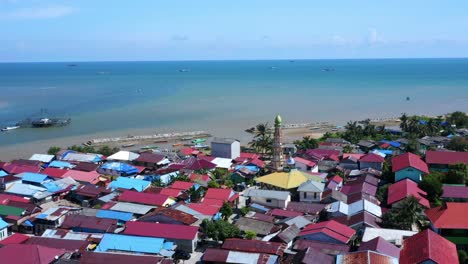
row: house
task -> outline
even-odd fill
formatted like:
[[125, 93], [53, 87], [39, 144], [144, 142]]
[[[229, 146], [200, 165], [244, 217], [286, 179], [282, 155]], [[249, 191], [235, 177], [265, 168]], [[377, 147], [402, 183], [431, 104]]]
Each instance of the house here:
[[119, 189], [134, 190], [139, 191], [137, 192], [142, 192], [149, 187], [150, 187], [151, 183], [150, 181], [141, 180], [132, 178], [122, 177], [118, 177], [118, 178], [110, 183], [108, 187], [109, 188], [113, 190]]
[[290, 192], [284, 191], [274, 191], [270, 190], [252, 189], [248, 189], [244, 194], [245, 197], [248, 197], [248, 203], [257, 203], [261, 205], [278, 208], [286, 208], [291, 200]]
[[466, 212], [468, 212], [468, 203], [447, 202], [446, 204], [441, 206], [425, 210], [425, 213], [431, 223], [431, 228], [439, 234], [449, 240], [453, 242], [458, 246], [462, 246], [466, 247], [468, 244], [468, 219], [466, 216]]
[[208, 248], [205, 252], [202, 258], [202, 262], [208, 264], [231, 263], [247, 264], [254, 263], [262, 263], [275, 264], [279, 263], [278, 256], [274, 255], [254, 253], [244, 252], [212, 248]]
[[96, 213], [96, 217], [98, 218], [111, 219], [117, 220], [120, 222], [126, 222], [131, 220], [135, 217], [133, 217], [133, 213], [121, 212], [109, 210], [100, 210]]
[[72, 239], [43, 237], [32, 236], [22, 244], [29, 245], [43, 246], [52, 248], [65, 250], [69, 252], [82, 252], [86, 251], [90, 243], [90, 241], [76, 239]]
[[301, 229], [308, 225], [312, 223], [310, 220], [305, 217], [301, 215], [291, 218], [285, 219], [284, 224], [291, 226], [293, 225], [299, 229]]
[[360, 140], [357, 144], [361, 150], [365, 152], [369, 152], [371, 150], [377, 147], [377, 146], [374, 141], [364, 140]]
[[74, 170], [67, 170], [62, 176], [62, 178], [69, 177], [73, 179], [78, 182], [85, 184], [90, 184], [94, 185], [98, 183], [100, 181], [99, 178], [100, 174], [98, 172], [94, 171], [89, 172]]
[[45, 230], [53, 228], [57, 228], [61, 226], [65, 220], [66, 216], [82, 209], [78, 208], [68, 207], [54, 207], [48, 209], [44, 211], [40, 214], [35, 216], [33, 223], [34, 225], [34, 233], [37, 235], [41, 235]]
[[155, 207], [153, 206], [142, 204], [123, 202], [116, 202], [118, 203], [113, 203], [108, 206], [110, 207], [106, 207], [106, 204], [102, 207], [103, 209], [121, 212], [131, 213], [136, 216], [142, 216], [147, 214], [151, 211], [155, 209]]
[[47, 202], [52, 200], [52, 193], [48, 192], [47, 188], [35, 186], [34, 185], [26, 184], [21, 183], [21, 182], [16, 181], [14, 182], [10, 182], [5, 185], [5, 193], [17, 195], [23, 197], [27, 197], [32, 199], [36, 202], [38, 203], [42, 203]]
[[29, 159], [29, 160], [34, 161], [38, 161], [42, 163], [49, 163], [53, 161], [55, 157], [54, 155], [40, 154], [33, 154]]
[[279, 256], [283, 256], [284, 252], [286, 248], [284, 244], [280, 243], [263, 241], [253, 240], [248, 240], [235, 238], [225, 239], [221, 249], [230, 250], [244, 252], [259, 253], [275, 255]]
[[324, 181], [320, 177], [304, 172], [300, 171], [296, 169], [293, 169], [288, 172], [277, 172], [269, 174], [265, 176], [260, 177], [256, 179], [257, 182], [265, 185], [268, 187], [283, 189], [285, 190], [294, 189], [298, 187], [306, 181], [311, 180], [319, 182]]
[[225, 138], [214, 138], [211, 142], [211, 155], [215, 157], [225, 158], [230, 159], [232, 160], [237, 158], [240, 157], [240, 141], [235, 139]]
[[459, 163], [468, 164], [468, 152], [462, 152], [440, 151], [427, 151], [425, 160], [429, 167], [429, 171], [437, 171], [448, 172], [449, 168], [449, 165], [453, 165]]
[[36, 263], [54, 263], [56, 260], [56, 258], [61, 256], [67, 251], [62, 249], [58, 249], [42, 246], [34, 245], [14, 244], [10, 244], [4, 246], [0, 248], [0, 258], [3, 263], [27, 264]]
[[378, 223], [380, 223], [381, 219], [373, 214], [368, 212], [369, 211], [360, 211], [359, 213], [352, 215], [342, 216], [338, 217], [334, 217], [333, 220], [350, 227], [354, 229], [359, 232], [368, 227], [378, 228], [380, 227]]
[[[8, 237], [8, 223], [6, 223], [0, 216], [0, 241], [2, 241], [4, 239]], [[1, 245], [1, 242], [0, 243]]]
[[118, 151], [118, 152], [106, 158], [110, 161], [115, 161], [130, 162], [137, 159], [140, 155], [139, 154], [127, 151]]
[[162, 194], [148, 193], [137, 192], [128, 190], [125, 190], [118, 198], [118, 200], [122, 202], [128, 202], [148, 205], [155, 206], [161, 206], [159, 207], [169, 206], [175, 203], [175, 200], [167, 195]]
[[384, 254], [398, 259], [400, 256], [400, 248], [399, 248], [387, 241], [381, 237], [377, 237], [367, 242], [362, 242], [360, 246], [359, 247], [358, 251], [364, 251], [368, 250]]
[[[127, 263], [150, 264], [155, 264], [159, 263], [163, 264], [163, 258], [161, 257], [150, 255], [130, 255], [126, 254], [106, 253], [100, 252], [98, 253], [90, 251], [86, 251], [81, 253], [81, 257], [79, 259], [80, 263]], [[63, 262], [66, 263], [68, 262]]]
[[328, 181], [326, 185], [327, 188], [333, 190], [340, 190], [343, 185], [343, 178], [338, 175], [336, 175], [328, 179]]
[[160, 207], [156, 209], [152, 212], [139, 218], [138, 221], [144, 222], [163, 223], [167, 224], [190, 225], [197, 223], [199, 219], [190, 214], [171, 208]]
[[362, 199], [351, 204], [347, 204], [343, 202], [339, 201], [330, 204], [325, 207], [326, 211], [333, 216], [341, 216], [345, 215], [347, 216], [351, 216], [355, 215], [359, 213], [366, 212], [371, 214], [377, 217], [382, 217], [382, 211], [380, 206], [373, 203], [364, 199]]
[[348, 170], [352, 170], [359, 169], [359, 158], [358, 158], [354, 156], [347, 156], [347, 157], [340, 160], [339, 166], [343, 168]]
[[65, 169], [54, 168], [48, 167], [49, 168], [45, 168], [41, 173], [53, 178], [62, 178], [65, 173], [69, 171]]
[[359, 159], [359, 167], [362, 171], [362, 169], [371, 168], [377, 170], [382, 171], [383, 165], [383, 164], [385, 160], [382, 156], [372, 153], [371, 153], [364, 156]]
[[77, 153], [73, 151], [69, 150], [67, 150], [67, 151], [63, 153], [59, 159], [64, 161], [75, 162], [84, 162], [95, 163], [99, 163], [103, 160], [102, 159], [103, 156], [99, 154], [87, 153]]
[[307, 181], [299, 186], [298, 189], [299, 194], [299, 198], [301, 202], [320, 202], [322, 198], [322, 194], [324, 190], [326, 184], [314, 181]]
[[411, 237], [404, 240], [403, 247], [400, 253], [400, 258], [399, 260], [401, 264], [422, 264], [431, 263], [446, 264], [459, 263], [456, 245], [430, 230], [427, 229]]
[[91, 216], [81, 215], [67, 215], [65, 219], [61, 226], [61, 228], [65, 229], [69, 229], [75, 232], [98, 233], [114, 233], [118, 226], [117, 227], [118, 220], [113, 219], [101, 218]]
[[315, 224], [311, 224], [307, 226], [302, 230], [298, 236], [301, 239], [311, 240], [323, 242], [327, 243], [344, 244], [348, 244], [354, 237], [356, 231], [351, 228], [337, 222], [333, 220], [322, 222]]
[[285, 219], [292, 218], [303, 215], [303, 213], [295, 211], [287, 210], [277, 208], [273, 209], [268, 213], [278, 219]]
[[318, 165], [316, 162], [307, 160], [303, 158], [299, 157], [294, 157], [294, 164], [295, 168], [302, 171], [317, 172], [318, 172]]
[[127, 235], [160, 238], [162, 238], [177, 245], [177, 248], [183, 250], [190, 252], [194, 252], [197, 245], [198, 235], [198, 227], [192, 226], [180, 225], [166, 224], [143, 222], [131, 221], [126, 223], [126, 227], [123, 234]]
[[77, 201], [81, 202], [82, 206], [86, 207], [89, 206], [93, 206], [98, 203], [99, 203], [98, 199], [103, 196], [107, 195], [112, 192], [107, 188], [89, 184], [85, 185], [81, 185], [76, 188], [72, 193], [72, 198]]
[[48, 164], [48, 168], [54, 168], [67, 169], [71, 169], [75, 167], [75, 165], [69, 162], [61, 161], [52, 161], [52, 162]]
[[204, 197], [204, 201], [206, 199], [212, 199], [222, 201], [223, 203], [226, 202], [232, 205], [233, 206], [237, 206], [238, 202], [239, 194], [230, 189], [212, 188], [208, 188], [208, 189]]
[[133, 161], [134, 164], [138, 166], [150, 167], [154, 167], [155, 168], [169, 164], [170, 162], [167, 156], [160, 154], [148, 152], [143, 152], [145, 153], [141, 153], [139, 157], [134, 160]]
[[398, 264], [398, 258], [379, 253], [374, 251], [366, 250], [367, 251], [362, 251], [346, 253], [337, 255], [335, 264], [353, 264], [357, 263], [368, 264], [378, 263], [393, 264]]
[[122, 162], [108, 162], [99, 167], [97, 171], [102, 174], [108, 175], [119, 176], [130, 176], [138, 174], [141, 170], [135, 166], [130, 165]]
[[278, 233], [269, 241], [274, 242], [278, 242], [286, 244], [286, 248], [291, 248], [293, 242], [300, 232], [300, 229], [294, 224], [292, 224]]
[[422, 176], [429, 173], [428, 167], [426, 163], [417, 155], [408, 152], [399, 156], [392, 158], [392, 170], [395, 174], [395, 182], [402, 180], [407, 178], [416, 182], [419, 183], [422, 181]]
[[303, 264], [313, 264], [317, 263], [330, 264], [334, 264], [336, 259], [332, 256], [326, 254], [316, 249], [310, 247], [308, 248], [300, 251], [294, 256], [293, 261], [292, 263]]
[[443, 194], [441, 195], [441, 199], [448, 202], [468, 202], [468, 186], [462, 185], [448, 185], [444, 184], [442, 190], [443, 188]]
[[304, 250], [308, 248], [312, 248], [317, 250], [328, 255], [335, 256], [350, 251], [350, 246], [346, 244], [327, 243], [325, 242], [310, 240], [306, 240], [300, 239], [295, 241], [295, 243], [293, 247], [294, 250], [299, 251]]
[[257, 235], [258, 236], [262, 237], [267, 236], [280, 230], [280, 227], [277, 226], [273, 223], [263, 221], [244, 217], [240, 217], [236, 222], [235, 224], [240, 230], [245, 232], [248, 231], [254, 231]]
[[325, 204], [310, 203], [300, 202], [289, 202], [286, 208], [288, 210], [290, 210], [300, 212], [307, 215], [317, 215], [325, 208]]
[[430, 208], [429, 201], [424, 197], [428, 194], [421, 190], [416, 183], [408, 179], [404, 179], [389, 186], [388, 191], [388, 195], [387, 204], [392, 206], [392, 208], [401, 208], [401, 203], [406, 197], [413, 196], [418, 199], [420, 204], [426, 208]]
[[217, 165], [211, 162], [204, 159], [200, 159], [192, 156], [185, 160], [181, 163], [183, 166], [183, 170], [189, 173], [196, 171], [205, 170], [209, 170], [213, 169], [217, 167]]
[[362, 238], [362, 242], [367, 242], [372, 240], [378, 237], [382, 237], [385, 240], [397, 246], [397, 247], [401, 247], [404, 239], [412, 236], [416, 234], [418, 232], [409, 231], [405, 230], [391, 229], [378, 228], [366, 227], [363, 234]]
[[73, 169], [75, 170], [88, 172], [95, 171], [99, 168], [99, 164], [92, 163], [88, 162], [77, 162], [77, 164]]
[[158, 238], [138, 236], [125, 235], [113, 234], [104, 234], [99, 244], [96, 248], [95, 252], [125, 252], [128, 254], [135, 254], [142, 255], [140, 254], [151, 255], [160, 255], [162, 250], [168, 250], [171, 257], [174, 252], [172, 251], [173, 243], [167, 242], [162, 238]]

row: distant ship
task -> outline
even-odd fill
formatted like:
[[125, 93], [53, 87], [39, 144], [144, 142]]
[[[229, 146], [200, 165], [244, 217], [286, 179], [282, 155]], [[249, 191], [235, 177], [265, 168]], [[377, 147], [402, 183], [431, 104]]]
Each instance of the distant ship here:
[[6, 131], [9, 131], [14, 130], [20, 128], [20, 126], [8, 126], [3, 128], [0, 130], [4, 132]]
[[76, 67], [79, 65], [75, 64], [69, 64], [66, 66], [71, 67]]
[[406, 101], [410, 101], [410, 97], [406, 97]]
[[188, 72], [191, 70], [187, 69], [183, 68], [185, 69], [179, 69], [179, 72]]
[[333, 68], [324, 68], [323, 71], [329, 72], [334, 71], [336, 70]]

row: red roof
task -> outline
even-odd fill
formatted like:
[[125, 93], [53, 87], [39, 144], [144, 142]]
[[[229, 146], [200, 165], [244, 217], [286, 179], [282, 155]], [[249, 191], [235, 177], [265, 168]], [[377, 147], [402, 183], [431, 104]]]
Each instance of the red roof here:
[[358, 160], [362, 157], [366, 155], [367, 154], [363, 154], [349, 153], [344, 153], [343, 155], [343, 159], [345, 159], [349, 157], [353, 157], [357, 159]]
[[468, 199], [468, 186], [462, 185], [464, 186], [460, 186], [444, 185], [443, 188], [443, 193], [441, 197], [444, 198], [449, 198], [464, 199]]
[[438, 164], [447, 165], [459, 163], [463, 163], [468, 164], [468, 152], [459, 152], [437, 151], [427, 151], [426, 154], [426, 160], [427, 164]]
[[91, 216], [79, 215], [70, 215], [65, 218], [61, 228], [65, 229], [82, 230], [86, 231], [87, 230], [97, 230], [102, 231], [106, 233], [113, 233], [117, 227], [118, 220], [101, 218]]
[[197, 155], [201, 152], [196, 149], [190, 148], [181, 148], [179, 151], [185, 156], [193, 155]]
[[359, 251], [369, 250], [374, 251], [388, 255], [397, 258], [399, 258], [400, 254], [400, 249], [386, 240], [379, 236], [373, 239], [366, 242], [362, 242], [360, 246], [359, 247]]
[[248, 240], [232, 238], [230, 239], [226, 239], [223, 244], [222, 249], [238, 251], [244, 252], [261, 253], [271, 254], [281, 256], [283, 255], [286, 246], [281, 243], [270, 242], [255, 240]]
[[333, 181], [337, 183], [338, 183], [338, 184], [343, 182], [343, 178], [338, 175], [336, 175], [329, 179], [330, 182]]
[[10, 201], [12, 201], [24, 203], [30, 203], [32, 202], [28, 199], [23, 198], [18, 196], [2, 193], [0, 193], [0, 204], [6, 204]]
[[386, 160], [381, 156], [373, 153], [370, 153], [366, 155], [362, 157], [361, 157], [359, 161], [361, 162], [374, 163], [382, 163]]
[[314, 167], [318, 164], [312, 161], [307, 160], [303, 158], [297, 157], [295, 157], [294, 160], [297, 164], [298, 163], [304, 164], [310, 167]]
[[24, 235], [19, 233], [16, 233], [0, 241], [0, 244], [4, 245], [11, 244], [21, 244], [25, 242], [25, 241], [29, 239], [29, 236]]
[[308, 149], [310, 150], [306, 150], [306, 154], [309, 155], [315, 156], [321, 158], [328, 158], [331, 156], [338, 156], [341, 154], [339, 150], [323, 149]]
[[191, 209], [203, 215], [213, 216], [219, 212], [220, 207], [214, 206], [207, 206], [207, 204], [199, 203], [191, 203], [187, 206]]
[[132, 191], [127, 190], [122, 193], [118, 198], [119, 201], [136, 203], [148, 205], [163, 206], [169, 197], [169, 196], [161, 194], [149, 193], [143, 193]]
[[195, 157], [190, 157], [182, 162], [182, 165], [183, 163], [185, 169], [193, 171], [202, 170], [213, 169], [217, 167], [217, 165], [208, 161], [203, 159], [199, 159]]
[[270, 213], [272, 216], [276, 216], [288, 218], [293, 217], [302, 216], [303, 214], [304, 213], [293, 211], [280, 209], [276, 208], [277, 209], [273, 209]]
[[161, 196], [162, 195], [168, 195], [166, 196], [177, 198], [180, 194], [181, 196], [181, 190], [177, 189], [167, 188], [165, 188], [160, 191]]
[[240, 158], [249, 159], [258, 159], [262, 156], [259, 154], [255, 153], [251, 153], [241, 152], [240, 154]]
[[315, 224], [311, 224], [307, 226], [300, 232], [299, 236], [306, 236], [311, 234], [322, 233], [335, 239], [346, 244], [353, 237], [356, 232], [355, 230], [347, 226], [332, 220], [328, 221], [322, 222]]
[[52, 263], [55, 259], [55, 257], [63, 255], [67, 251], [60, 249], [58, 249], [35, 245], [14, 244], [10, 244], [0, 248], [0, 258], [3, 263], [27, 264], [36, 263]]
[[457, 250], [455, 245], [441, 236], [428, 229], [427, 229], [419, 233], [404, 240], [403, 244], [403, 248], [400, 253], [400, 258], [399, 260], [401, 264], [407, 264], [420, 263], [431, 260], [439, 264], [448, 264], [459, 263], [458, 260]]
[[203, 174], [199, 174], [192, 173], [189, 177], [191, 181], [195, 182], [199, 181], [204, 182], [208, 182], [210, 179], [209, 175]]
[[80, 182], [84, 182], [92, 184], [95, 184], [99, 182], [99, 178], [100, 174], [98, 172], [94, 171], [89, 172], [73, 170], [69, 170], [61, 177], [64, 178], [69, 177], [75, 180]]
[[259, 159], [252, 159], [247, 162], [245, 163], [248, 164], [252, 164], [260, 168], [264, 168], [265, 166], [265, 162]]
[[41, 169], [41, 168], [37, 166], [27, 165], [6, 164], [5, 164], [2, 169], [10, 174], [18, 174], [26, 172], [37, 173], [39, 173]]
[[132, 255], [111, 253], [95, 252], [86, 251], [81, 253], [82, 255], [78, 263], [85, 264], [110, 263], [115, 264], [126, 264], [130, 263], [147, 264], [152, 264], [159, 263], [160, 260], [162, 260], [162, 257], [153, 256], [145, 255]]
[[193, 184], [192, 182], [176, 181], [170, 186], [173, 189], [186, 190], [190, 190], [188, 189], [192, 188]]
[[54, 178], [62, 178], [62, 176], [68, 171], [64, 169], [52, 168], [54, 167], [49, 167], [45, 169], [40, 173], [43, 174], [44, 174]]
[[443, 206], [441, 206], [429, 209], [425, 211], [426, 215], [432, 223], [435, 228], [440, 229], [468, 229], [468, 219], [466, 216], [466, 212], [468, 212], [468, 203], [462, 203], [448, 202]]
[[173, 239], [192, 240], [196, 239], [198, 231], [198, 227], [194, 226], [190, 226], [170, 224], [160, 224], [156, 223], [142, 222], [131, 221], [126, 223], [126, 227], [123, 233], [127, 235], [131, 235], [153, 237], [160, 238]]
[[390, 205], [397, 202], [402, 200], [410, 196], [414, 196], [415, 198], [419, 199], [419, 203], [427, 208], [431, 208], [430, 207], [429, 201], [421, 195], [427, 195], [427, 193], [421, 190], [416, 183], [408, 179], [403, 180], [398, 182], [391, 185], [388, 190], [388, 197], [387, 204]]
[[392, 161], [392, 171], [395, 172], [399, 171], [406, 168], [411, 167], [416, 169], [426, 174], [430, 173], [429, 172], [427, 164], [422, 160], [419, 156], [409, 152], [406, 153], [393, 158]]
[[153, 163], [155, 164], [165, 159], [165, 156], [160, 154], [147, 152], [142, 152], [139, 157], [133, 161], [147, 163]]
[[211, 206], [220, 207], [218, 208], [222, 207], [224, 202], [222, 200], [214, 199], [204, 198], [202, 204], [206, 205], [207, 206]]
[[209, 188], [206, 193], [205, 196], [206, 199], [215, 199], [224, 201], [228, 202], [231, 197], [232, 192], [233, 194], [233, 190], [231, 189], [212, 188], [211, 188]]

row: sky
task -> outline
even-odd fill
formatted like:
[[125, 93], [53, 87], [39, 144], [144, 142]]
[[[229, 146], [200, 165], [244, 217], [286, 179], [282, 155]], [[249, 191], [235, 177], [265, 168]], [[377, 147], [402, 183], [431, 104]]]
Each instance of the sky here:
[[282, 59], [402, 58], [468, 57], [468, 1], [464, 0], [380, 0], [328, 0], [324, 1], [302, 0], [133, 0], [0, 0], [0, 62], [51, 61], [128, 61], [151, 60], [207, 60]]

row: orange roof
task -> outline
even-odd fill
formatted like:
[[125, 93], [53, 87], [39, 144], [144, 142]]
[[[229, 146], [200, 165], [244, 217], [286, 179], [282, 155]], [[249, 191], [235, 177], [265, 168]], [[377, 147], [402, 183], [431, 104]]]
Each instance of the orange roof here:
[[429, 209], [425, 211], [426, 214], [436, 229], [468, 229], [468, 219], [466, 216], [466, 212], [468, 212], [468, 203], [462, 203], [448, 202], [445, 206], [441, 206]]

